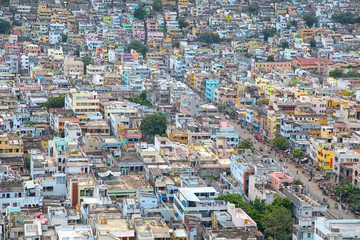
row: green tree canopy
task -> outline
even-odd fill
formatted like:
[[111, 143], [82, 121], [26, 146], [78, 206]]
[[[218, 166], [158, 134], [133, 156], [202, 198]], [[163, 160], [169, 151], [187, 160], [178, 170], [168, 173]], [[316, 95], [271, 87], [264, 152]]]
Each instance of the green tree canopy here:
[[274, 62], [275, 60], [275, 59], [273, 55], [269, 55], [266, 60], [266, 62]]
[[144, 7], [144, 4], [142, 4], [137, 8], [135, 9], [134, 13], [134, 17], [140, 20], [144, 20], [146, 16], [147, 12], [146, 14], [146, 11]]
[[287, 42], [282, 42], [280, 45], [280, 47], [285, 49], [288, 48], [289, 48], [289, 43]]
[[303, 15], [303, 19], [308, 27], [310, 28], [317, 24], [318, 20], [316, 17], [316, 14], [314, 12], [310, 12], [308, 13], [307, 13]]
[[93, 63], [93, 59], [90, 57], [86, 56], [81, 59], [81, 60], [84, 64], [84, 73], [86, 73], [86, 69], [88, 65]]
[[135, 40], [133, 41], [129, 44], [127, 48], [130, 53], [131, 49], [133, 49], [144, 56], [146, 56], [146, 52], [148, 51], [148, 47], [139, 41], [137, 40]]
[[360, 73], [356, 70], [349, 71], [345, 73], [344, 72], [342, 69], [335, 69], [329, 72], [329, 77], [338, 78], [345, 78], [349, 77], [354, 78], [360, 78]]
[[142, 119], [140, 129], [143, 133], [144, 134], [148, 136], [153, 136], [157, 134], [160, 135], [162, 135], [166, 133], [167, 123], [167, 116], [159, 113], [155, 113], [157, 114], [153, 114], [149, 115]]
[[220, 37], [218, 33], [206, 32], [204, 33], [199, 34], [198, 39], [201, 43], [202, 42], [209, 44], [220, 43]]
[[152, 4], [152, 6], [154, 10], [159, 12], [160, 10], [161, 12], [162, 6], [162, 1], [160, 0], [154, 0]]
[[132, 98], [131, 96], [129, 99], [130, 102], [134, 102], [139, 104], [142, 105], [151, 107], [152, 105], [148, 99], [147, 101], [147, 93], [145, 89], [144, 92], [143, 90], [139, 96]]
[[63, 108], [65, 104], [65, 94], [62, 94], [56, 97], [49, 97], [47, 101], [47, 102], [40, 104], [40, 105], [49, 109], [50, 108]]
[[316, 41], [313, 39], [312, 38], [309, 42], [311, 48], [315, 48], [317, 45]]
[[9, 22], [5, 20], [1, 20], [0, 23], [0, 33], [3, 34], [8, 34], [11, 28], [11, 26], [10, 22]]
[[242, 149], [252, 149], [253, 147], [253, 143], [250, 138], [244, 140], [240, 143], [239, 148]]
[[178, 23], [179, 23], [179, 27], [182, 29], [187, 27], [188, 26], [190, 25], [186, 22], [185, 18], [179, 18]]
[[282, 150], [286, 150], [284, 149], [288, 148], [289, 144], [289, 142], [286, 138], [280, 137], [279, 137], [275, 139], [274, 142], [274, 146], [279, 149]]
[[294, 158], [301, 158], [303, 154], [304, 153], [300, 150], [293, 150], [295, 151], [291, 151], [293, 152], [291, 153]]
[[265, 235], [269, 237], [270, 236], [274, 239], [278, 239], [279, 236], [285, 236], [290, 234], [289, 239], [291, 239], [291, 232], [293, 225], [293, 223], [291, 211], [283, 207], [279, 207], [281, 208], [274, 209], [273, 211], [266, 211], [266, 213], [262, 219], [262, 223], [264, 230]]
[[267, 41], [269, 37], [272, 37], [276, 35], [276, 29], [274, 28], [270, 28], [272, 29], [264, 29], [262, 32], [262, 33], [264, 37], [264, 41]]
[[21, 21], [15, 20], [11, 23], [15, 26], [20, 26], [23, 24], [20, 22]]
[[355, 16], [355, 15], [349, 12], [347, 12], [345, 13], [334, 14], [332, 17], [332, 20], [335, 22], [342, 24], [351, 24], [358, 23], [360, 22], [360, 18]]

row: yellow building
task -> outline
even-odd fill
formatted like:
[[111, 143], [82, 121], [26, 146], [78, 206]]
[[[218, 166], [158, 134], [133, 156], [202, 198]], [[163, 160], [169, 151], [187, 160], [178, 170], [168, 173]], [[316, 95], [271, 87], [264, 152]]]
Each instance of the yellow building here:
[[167, 130], [167, 133], [169, 140], [181, 143], [182, 144], [187, 144], [188, 142], [188, 133], [184, 130], [180, 128], [175, 128], [175, 126], [169, 126]]
[[329, 144], [325, 144], [323, 145], [319, 145], [317, 148], [317, 159], [316, 164], [317, 168], [319, 168], [323, 174], [332, 173], [334, 155], [334, 151]]
[[65, 108], [68, 109], [72, 109], [76, 115], [78, 115], [95, 114], [99, 112], [99, 100], [97, 97], [97, 93], [93, 92], [83, 91], [78, 91], [74, 89], [71, 89], [69, 94], [65, 99]]
[[88, 176], [82, 174], [80, 178], [74, 178], [70, 179], [70, 196], [71, 206], [75, 206], [83, 201], [84, 197], [90, 196], [92, 197], [93, 196], [94, 186], [94, 182], [92, 178]]
[[17, 136], [13, 136], [6, 133], [2, 133], [1, 135], [0, 133], [0, 160], [2, 156], [3, 157], [10, 157], [23, 156], [24, 152], [23, 147], [23, 142], [21, 138]]
[[300, 35], [303, 40], [306, 41], [310, 39], [313, 39], [315, 35], [315, 30], [313, 29], [303, 28], [305, 29], [300, 29]]
[[51, 20], [52, 16], [52, 10], [45, 7], [47, 6], [44, 5], [38, 5], [38, 9], [37, 14], [38, 18], [42, 20]]

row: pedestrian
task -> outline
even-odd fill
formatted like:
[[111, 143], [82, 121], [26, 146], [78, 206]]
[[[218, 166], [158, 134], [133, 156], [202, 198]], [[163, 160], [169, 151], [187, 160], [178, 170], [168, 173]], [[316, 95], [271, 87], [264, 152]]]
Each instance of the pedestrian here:
[[297, 176], [298, 174], [298, 169], [296, 172]]

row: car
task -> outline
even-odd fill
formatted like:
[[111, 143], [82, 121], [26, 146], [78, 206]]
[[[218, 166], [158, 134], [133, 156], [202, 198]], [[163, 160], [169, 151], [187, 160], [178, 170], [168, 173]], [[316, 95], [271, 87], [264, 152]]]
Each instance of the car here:
[[259, 147], [259, 151], [263, 151], [264, 150], [263, 147]]

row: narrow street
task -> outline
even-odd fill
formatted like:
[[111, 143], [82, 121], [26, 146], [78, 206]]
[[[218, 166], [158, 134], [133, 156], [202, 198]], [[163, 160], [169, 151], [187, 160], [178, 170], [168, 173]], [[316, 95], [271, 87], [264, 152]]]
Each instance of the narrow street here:
[[[300, 179], [304, 184], [307, 191], [308, 186], [308, 181], [309, 177], [302, 173], [303, 168], [296, 168], [294, 164], [290, 162], [279, 162], [279, 156], [275, 156], [275, 152], [270, 153], [270, 154], [266, 151], [267, 145], [259, 142], [254, 138], [254, 136], [249, 133], [247, 129], [243, 128], [232, 120], [231, 119], [230, 124], [235, 127], [236, 131], [240, 134], [241, 138], [245, 139], [249, 138], [253, 141], [253, 145], [258, 151], [259, 147], [263, 147], [264, 151], [264, 155], [268, 155], [272, 157], [278, 164], [282, 166], [285, 164], [287, 165], [289, 170], [288, 174], [295, 179]], [[355, 219], [355, 215], [351, 212], [347, 213], [343, 210], [339, 211], [339, 209], [334, 207], [336, 202], [336, 201], [328, 196], [323, 195], [321, 190], [319, 188], [317, 182], [316, 184], [313, 179], [309, 184], [310, 188], [310, 194], [315, 200], [322, 201], [324, 197], [330, 206], [328, 209], [329, 214], [334, 218], [339, 219], [340, 214], [343, 219]], [[224, 116], [220, 116], [223, 121], [227, 121]]]

